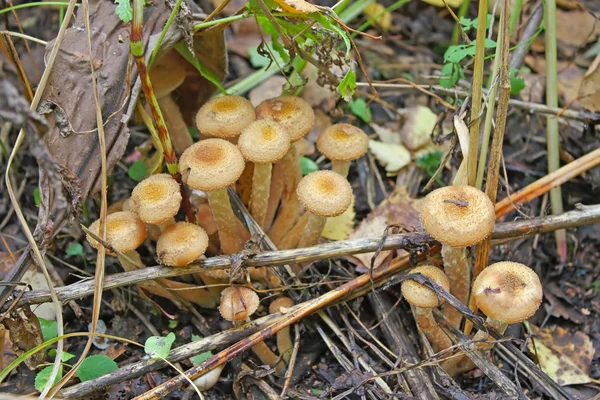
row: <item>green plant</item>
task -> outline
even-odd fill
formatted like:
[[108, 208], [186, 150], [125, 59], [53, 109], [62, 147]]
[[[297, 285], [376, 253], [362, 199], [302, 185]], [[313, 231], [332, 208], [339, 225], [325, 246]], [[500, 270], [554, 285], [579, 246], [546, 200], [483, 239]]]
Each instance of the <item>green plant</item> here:
[[171, 333], [164, 337], [158, 336], [151, 336], [145, 341], [144, 348], [145, 353], [149, 355], [152, 358], [156, 358], [163, 359], [167, 357], [176, 337], [172, 331]]
[[[434, 151], [425, 154], [417, 158], [416, 161], [417, 166], [423, 168], [427, 174], [431, 177], [433, 177], [442, 161], [444, 155], [444, 151]], [[444, 186], [444, 184], [439, 176], [435, 180], [440, 186]]]

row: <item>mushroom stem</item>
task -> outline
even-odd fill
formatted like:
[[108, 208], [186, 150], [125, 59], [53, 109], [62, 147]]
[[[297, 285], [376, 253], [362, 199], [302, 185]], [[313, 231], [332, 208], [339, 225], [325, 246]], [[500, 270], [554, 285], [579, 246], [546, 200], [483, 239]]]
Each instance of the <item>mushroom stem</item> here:
[[413, 306], [413, 312], [417, 324], [423, 332], [433, 347], [434, 351], [439, 352], [452, 346], [453, 344], [451, 340], [441, 328], [435, 320], [431, 308], [424, 308], [416, 306]]
[[227, 254], [233, 254], [238, 252], [242, 249], [242, 244], [238, 232], [238, 221], [232, 209], [226, 188], [206, 192], [208, 200], [216, 224], [217, 224], [222, 253]]
[[297, 248], [301, 237], [305, 229], [309, 219], [311, 213], [305, 212], [296, 223], [292, 229], [279, 241], [278, 246], [279, 250], [292, 249]]
[[276, 376], [284, 376], [286, 371], [286, 366], [283, 359], [279, 357], [272, 351], [269, 348], [264, 342], [260, 342], [252, 347], [252, 350], [261, 361], [264, 364], [274, 368]]
[[302, 176], [298, 154], [295, 144], [293, 144], [288, 152], [281, 161], [283, 165], [284, 181], [285, 186], [282, 194], [281, 205], [277, 216], [269, 232], [269, 237], [274, 238], [282, 238], [293, 226], [299, 214], [300, 207], [300, 203], [296, 195], [296, 188]]
[[[282, 163], [279, 162], [274, 164], [272, 168], [271, 185], [268, 204], [265, 219], [265, 227], [263, 228], [265, 232], [269, 231], [273, 223], [277, 209], [280, 203], [285, 184], [284, 169]], [[277, 241], [274, 240], [276, 245]]]
[[[444, 266], [444, 270], [450, 282], [450, 293], [459, 300], [463, 304], [468, 304], [468, 299], [470, 291], [470, 285], [471, 275], [469, 261], [466, 254], [466, 248], [462, 247], [455, 247], [443, 245], [441, 250]], [[453, 327], [459, 328], [462, 320], [462, 314], [447, 302], [442, 307], [443, 312]]]
[[207, 287], [206, 288], [215, 302], [220, 302], [221, 294], [226, 287], [228, 280], [227, 278], [218, 278], [212, 275], [208, 272], [199, 272], [196, 274]]
[[186, 149], [193, 144], [192, 136], [189, 133], [187, 125], [184, 120], [180, 110], [178, 106], [172, 98], [170, 94], [157, 100], [164, 117], [168, 129], [171, 136], [171, 140], [173, 144], [176, 154], [180, 155]]
[[349, 172], [350, 165], [350, 161], [344, 161], [332, 160], [332, 171], [337, 173], [343, 176], [343, 177], [347, 177]]
[[264, 229], [266, 221], [266, 217], [269, 201], [271, 186], [272, 163], [261, 164], [257, 162], [254, 167], [252, 186], [252, 191], [250, 203], [250, 212], [260, 226]]
[[298, 246], [300, 248], [309, 247], [314, 245], [318, 243], [326, 223], [327, 218], [309, 212], [308, 220], [304, 231], [300, 239]]

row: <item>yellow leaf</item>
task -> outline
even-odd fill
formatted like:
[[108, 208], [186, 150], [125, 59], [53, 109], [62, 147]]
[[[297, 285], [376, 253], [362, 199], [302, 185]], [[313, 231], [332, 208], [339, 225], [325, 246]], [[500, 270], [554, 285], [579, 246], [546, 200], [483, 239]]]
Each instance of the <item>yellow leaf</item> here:
[[336, 217], [328, 218], [324, 229], [322, 235], [324, 237], [331, 240], [346, 240], [354, 230], [354, 225], [355, 213], [354, 209], [355, 203], [355, 197], [353, 196], [351, 203], [347, 210], [343, 213]]
[[392, 19], [391, 13], [382, 5], [378, 3], [372, 3], [365, 8], [364, 12], [370, 19], [374, 19], [383, 31], [388, 31], [391, 25]]
[[369, 140], [369, 148], [371, 152], [385, 168], [389, 175], [394, 175], [402, 168], [409, 164], [411, 160], [411, 156], [409, 151], [404, 146], [396, 144], [388, 144], [373, 140]]
[[[443, 0], [422, 0], [423, 2], [439, 7], [445, 7], [444, 2]], [[449, 6], [455, 8], [459, 6], [463, 3], [463, 0], [445, 0], [445, 3]]]
[[319, 8], [312, 4], [304, 0], [274, 0], [281, 8], [285, 12], [297, 14], [306, 14], [310, 13], [319, 12]]

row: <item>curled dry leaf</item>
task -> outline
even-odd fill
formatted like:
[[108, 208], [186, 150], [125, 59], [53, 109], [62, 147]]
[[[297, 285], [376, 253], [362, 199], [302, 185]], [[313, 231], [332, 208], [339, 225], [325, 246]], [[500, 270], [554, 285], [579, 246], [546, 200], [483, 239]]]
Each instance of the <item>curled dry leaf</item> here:
[[581, 83], [581, 87], [579, 91], [579, 101], [583, 107], [591, 111], [597, 112], [600, 111], [600, 54], [598, 54], [593, 62], [588, 69]]
[[388, 144], [374, 140], [369, 140], [369, 150], [385, 168], [389, 176], [393, 176], [402, 168], [409, 164], [411, 160], [410, 152], [403, 146], [398, 144]]

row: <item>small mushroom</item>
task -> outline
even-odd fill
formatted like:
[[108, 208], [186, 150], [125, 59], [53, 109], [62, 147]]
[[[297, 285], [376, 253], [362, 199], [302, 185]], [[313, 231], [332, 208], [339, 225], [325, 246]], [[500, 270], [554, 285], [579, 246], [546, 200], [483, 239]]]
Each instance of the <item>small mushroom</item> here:
[[209, 371], [203, 375], [195, 379], [193, 382], [197, 389], [202, 392], [207, 390], [213, 387], [218, 381], [220, 377], [225, 365], [221, 364], [221, 365], [217, 366]]
[[271, 187], [272, 164], [282, 159], [288, 151], [291, 145], [289, 135], [285, 129], [277, 122], [270, 120], [258, 120], [249, 124], [242, 132], [238, 140], [238, 146], [245, 159], [254, 163], [254, 168], [252, 182], [252, 190], [250, 202], [250, 209], [251, 213], [261, 227], [264, 228]]
[[156, 248], [159, 261], [162, 264], [174, 267], [183, 267], [199, 259], [207, 249], [209, 241], [208, 236], [204, 230], [200, 226], [186, 222], [177, 222], [164, 230], [158, 239]]
[[359, 128], [349, 124], [341, 123], [332, 125], [319, 135], [316, 145], [320, 153], [332, 161], [332, 170], [347, 178], [349, 170], [350, 162], [359, 158], [367, 152], [369, 143], [368, 138], [364, 131]]
[[297, 190], [297, 194], [300, 201], [310, 214], [305, 230], [299, 242], [299, 247], [307, 247], [318, 243], [328, 217], [334, 217], [341, 214], [350, 206], [353, 194], [351, 186], [345, 178], [338, 174], [332, 171], [321, 170], [310, 173], [303, 178], [298, 185]]
[[187, 149], [180, 158], [179, 165], [179, 170], [188, 186], [206, 192], [213, 216], [218, 228], [218, 232], [221, 245], [221, 249], [224, 254], [232, 254], [240, 251], [242, 246], [238, 221], [233, 212], [227, 191], [227, 187], [235, 182], [243, 172], [245, 165], [244, 159], [238, 148], [228, 141], [221, 139], [207, 139], [196, 143]]
[[131, 197], [130, 210], [136, 212], [141, 220], [148, 224], [159, 225], [166, 223], [170, 226], [173, 222], [173, 218], [179, 211], [182, 199], [180, 186], [169, 174], [155, 174], [143, 180], [133, 189]]
[[[136, 250], [143, 242], [146, 237], [146, 225], [133, 212], [127, 211], [121, 211], [107, 215], [106, 220], [106, 242], [112, 246], [116, 250], [125, 255]], [[89, 231], [100, 237], [100, 219], [89, 225]], [[100, 243], [94, 239], [89, 235], [85, 235], [91, 246], [97, 249], [100, 249]], [[107, 254], [115, 255], [109, 249], [105, 248]]]
[[[276, 335], [277, 348], [280, 355], [287, 364], [289, 363], [293, 347], [293, 343], [290, 332], [290, 327], [288, 326], [281, 329]], [[288, 297], [279, 297], [272, 302], [269, 307], [269, 313], [272, 314], [278, 312], [286, 313], [288, 308], [294, 306], [294, 301]]]
[[210, 100], [202, 106], [196, 116], [196, 123], [197, 127], [202, 134], [207, 136], [231, 140], [235, 141], [241, 133], [243, 129], [256, 119], [256, 112], [250, 101], [245, 98], [238, 96], [222, 96]]
[[[434, 291], [415, 281], [411, 280], [407, 280], [402, 283], [401, 290], [404, 297], [410, 304], [414, 306], [413, 310], [416, 322], [427, 338], [436, 352], [441, 351], [452, 346], [452, 342], [443, 330], [438, 325], [433, 316], [432, 309], [441, 305], [444, 301]], [[449, 290], [450, 283], [445, 273], [433, 265], [429, 264], [415, 268], [410, 272], [414, 274], [419, 273], [431, 279], [447, 291]]]
[[256, 115], [258, 119], [268, 119], [276, 121], [284, 127], [289, 134], [292, 142], [296, 142], [307, 134], [313, 126], [315, 119], [313, 108], [307, 102], [300, 98], [295, 96], [282, 96], [262, 101], [256, 108]]
[[[495, 223], [495, 215], [494, 206], [486, 194], [480, 190], [470, 186], [448, 186], [434, 190], [426, 196], [421, 205], [421, 222], [427, 232], [442, 244], [442, 254], [444, 262], [444, 269], [450, 281], [450, 293], [464, 304], [467, 304], [470, 291], [471, 279], [470, 265], [467, 259], [464, 247], [474, 245], [489, 236]], [[447, 304], [442, 310], [453, 326], [458, 327], [462, 319], [462, 314]]]

